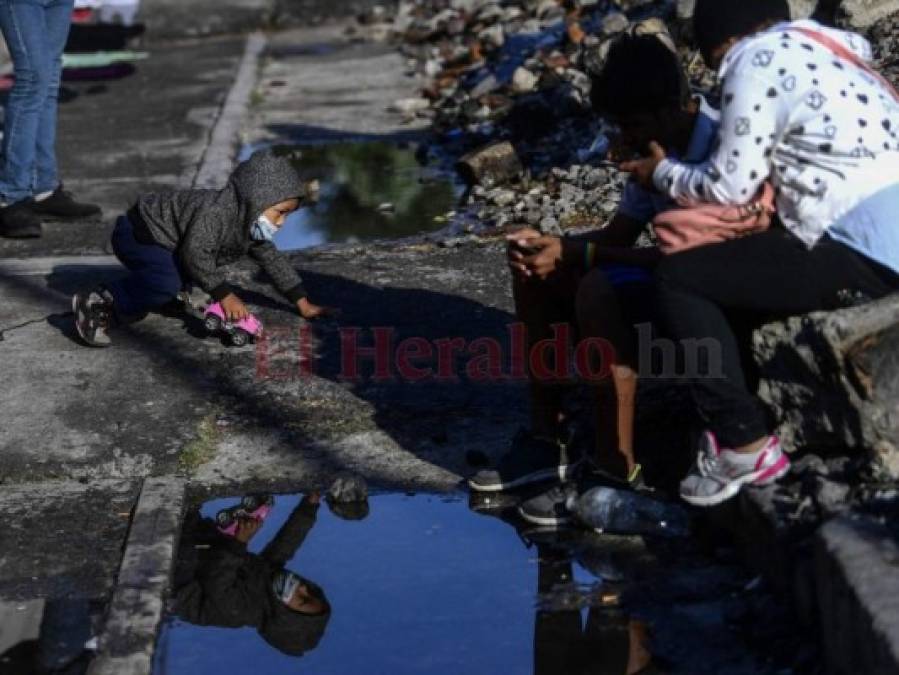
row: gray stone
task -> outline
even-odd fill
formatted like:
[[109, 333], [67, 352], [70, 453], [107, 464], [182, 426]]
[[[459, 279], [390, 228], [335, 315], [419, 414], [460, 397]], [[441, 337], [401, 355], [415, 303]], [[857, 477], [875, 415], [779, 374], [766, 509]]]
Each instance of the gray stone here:
[[899, 294], [880, 301], [831, 313], [817, 313], [770, 324], [757, 331], [754, 337], [754, 353], [762, 375], [760, 394], [781, 422], [778, 431], [788, 448], [799, 448], [843, 450], [847, 447], [888, 455], [896, 450], [899, 433]]
[[828, 518], [843, 512], [847, 510], [850, 506], [849, 500], [850, 486], [830, 480], [821, 476], [816, 476], [814, 486], [815, 491], [814, 498], [821, 512], [823, 517]]
[[407, 98], [395, 101], [390, 107], [390, 110], [405, 115], [412, 116], [429, 108], [431, 103], [426, 99], [422, 98]]
[[852, 28], [858, 29], [867, 28], [894, 13], [899, 12], [899, 0], [843, 0], [840, 4], [840, 12], [847, 25]]
[[367, 500], [368, 496], [368, 487], [364, 478], [357, 474], [346, 473], [338, 476], [331, 485], [328, 491], [328, 500], [335, 503], [344, 503], [359, 502]]
[[542, 232], [547, 233], [551, 233], [557, 230], [559, 225], [558, 220], [554, 217], [550, 216], [546, 216], [541, 220], [539, 224], [539, 228]]
[[539, 80], [538, 76], [533, 73], [529, 70], [523, 67], [519, 67], [514, 71], [512, 82], [512, 88], [515, 93], [526, 93], [534, 90]]
[[818, 532], [815, 550], [815, 575], [820, 609], [819, 616], [826, 673], [833, 675], [846, 675], [860, 673], [867, 675], [893, 675], [899, 671], [899, 577], [896, 573], [896, 565], [899, 560], [899, 547], [887, 528], [873, 521], [843, 516], [828, 523]]

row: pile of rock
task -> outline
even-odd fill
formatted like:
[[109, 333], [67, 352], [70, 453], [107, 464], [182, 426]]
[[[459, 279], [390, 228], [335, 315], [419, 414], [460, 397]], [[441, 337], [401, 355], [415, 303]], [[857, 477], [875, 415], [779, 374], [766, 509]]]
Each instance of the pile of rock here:
[[[470, 211], [483, 228], [529, 226], [555, 233], [570, 226], [598, 226], [613, 212], [624, 180], [615, 167], [601, 164], [608, 145], [602, 121], [592, 114], [589, 99], [592, 75], [602, 64], [611, 40], [625, 30], [656, 34], [674, 49], [674, 44], [661, 17], [674, 11], [671, 1], [523, 0], [514, 3], [491, 0], [402, 0], [393, 15], [378, 7], [361, 20], [369, 37], [392, 37], [408, 59], [409, 73], [425, 78], [422, 97], [397, 101], [392, 108], [407, 117], [432, 118], [438, 156], [463, 159], [457, 164], [471, 189], [468, 196]], [[641, 19], [632, 22], [628, 13]]]
[[[453, 160], [462, 156], [463, 177], [472, 188], [468, 197], [470, 212], [483, 228], [530, 226], [554, 233], [569, 226], [595, 226], [604, 222], [613, 210], [624, 180], [615, 168], [601, 163], [606, 147], [603, 124], [589, 109], [590, 75], [601, 66], [611, 40], [625, 30], [654, 34], [675, 49], [666, 21], [680, 43], [687, 34], [695, 0], [517, 0], [401, 0], [393, 12], [378, 6], [361, 17], [360, 27], [368, 36], [395, 40], [408, 59], [408, 72], [425, 78], [421, 97], [397, 101], [392, 108], [406, 117], [432, 118], [439, 156]], [[899, 77], [897, 17], [883, 18], [899, 9], [899, 0], [790, 0], [796, 15], [841, 20], [855, 29], [871, 24], [880, 64]], [[694, 87], [708, 94], [714, 89], [714, 75], [706, 69], [695, 51], [680, 47], [680, 54]], [[516, 169], [497, 172], [470, 170], [465, 159], [493, 153], [500, 144], [513, 156], [502, 161]]]

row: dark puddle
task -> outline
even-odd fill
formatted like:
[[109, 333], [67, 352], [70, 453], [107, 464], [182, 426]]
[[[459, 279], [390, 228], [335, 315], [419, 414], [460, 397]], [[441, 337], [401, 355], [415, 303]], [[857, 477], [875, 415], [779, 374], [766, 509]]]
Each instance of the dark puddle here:
[[[634, 673], [747, 674], [810, 672], [801, 665], [810, 659], [783, 608], [736, 565], [701, 557], [685, 543], [602, 536], [582, 531], [553, 532], [527, 526], [495, 504], [468, 506], [461, 497], [386, 494], [372, 497], [368, 508], [336, 514], [323, 502], [318, 508], [299, 495], [275, 496], [273, 509], [245, 550], [235, 539], [218, 533], [212, 520], [220, 509], [238, 504], [238, 498], [209, 501], [189, 517], [184, 530], [171, 609], [159, 639], [154, 672], [158, 675], [337, 673], [431, 674], [494, 673], [555, 675], [590, 673], [625, 675]], [[275, 588], [297, 606], [289, 611], [276, 595]], [[292, 578], [297, 588], [285, 586]]]
[[365, 142], [361, 143], [341, 143], [317, 146], [275, 146], [277, 152], [294, 154], [296, 164], [305, 178], [317, 178], [322, 186], [318, 204], [292, 215], [274, 240], [281, 250], [293, 250], [331, 243], [348, 243], [367, 240], [405, 237], [441, 229], [446, 226], [446, 214], [452, 211], [462, 191], [449, 175], [435, 167], [421, 164], [414, 147], [384, 142]]

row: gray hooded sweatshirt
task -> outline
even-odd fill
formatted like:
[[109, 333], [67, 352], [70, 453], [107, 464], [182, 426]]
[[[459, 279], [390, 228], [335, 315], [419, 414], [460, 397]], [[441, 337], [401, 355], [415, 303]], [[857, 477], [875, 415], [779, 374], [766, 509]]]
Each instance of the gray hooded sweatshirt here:
[[224, 268], [248, 254], [265, 270], [278, 290], [293, 304], [306, 295], [300, 276], [285, 255], [278, 251], [272, 242], [253, 240], [250, 235], [251, 226], [265, 210], [287, 199], [306, 197], [306, 189], [296, 170], [287, 158], [274, 155], [271, 151], [259, 151], [237, 167], [222, 190], [189, 190], [142, 195], [128, 213], [137, 241], [156, 244], [174, 252], [183, 272], [219, 301], [232, 291]]

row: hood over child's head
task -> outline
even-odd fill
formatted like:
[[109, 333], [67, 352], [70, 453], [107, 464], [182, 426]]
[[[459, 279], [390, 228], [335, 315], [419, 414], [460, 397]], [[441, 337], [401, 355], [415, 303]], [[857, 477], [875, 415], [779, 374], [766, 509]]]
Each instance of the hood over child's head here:
[[[271, 590], [274, 597], [271, 612], [267, 615], [259, 629], [260, 634], [266, 642], [285, 654], [299, 656], [317, 647], [330, 620], [331, 608], [322, 588], [316, 584], [287, 570], [281, 570], [273, 577]], [[302, 600], [306, 601], [310, 609], [296, 603]], [[310, 612], [312, 604], [316, 609]]]
[[304, 182], [289, 157], [281, 156], [270, 150], [261, 150], [256, 152], [248, 159], [237, 166], [230, 179], [238, 198], [243, 203], [245, 216], [249, 219], [248, 226], [268, 209], [286, 201], [296, 199], [301, 204], [308, 199], [314, 200], [314, 195], [310, 194], [309, 184]]

